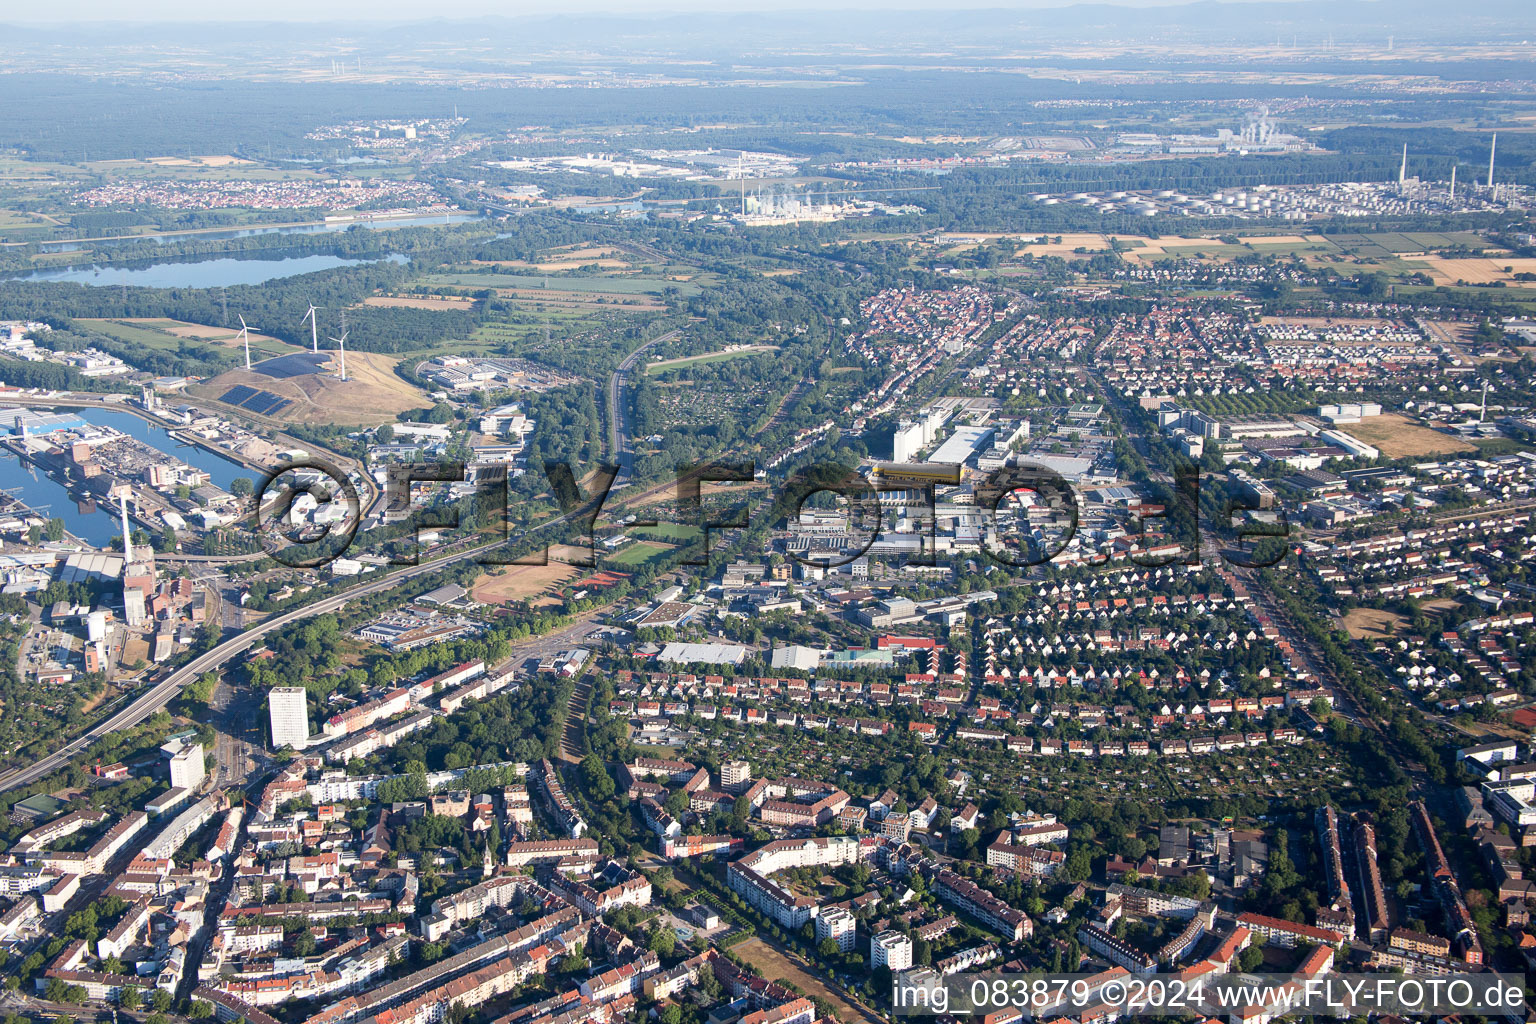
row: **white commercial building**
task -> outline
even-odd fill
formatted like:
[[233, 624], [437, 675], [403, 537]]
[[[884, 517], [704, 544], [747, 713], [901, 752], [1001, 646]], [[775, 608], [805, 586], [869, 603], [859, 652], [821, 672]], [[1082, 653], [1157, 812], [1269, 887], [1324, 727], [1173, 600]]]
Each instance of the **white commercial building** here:
[[170, 781], [172, 788], [195, 790], [206, 776], [203, 745], [195, 742], [186, 744], [169, 758]]
[[771, 664], [772, 669], [791, 669], [803, 671], [815, 671], [819, 666], [825, 652], [820, 649], [796, 645], [776, 648], [772, 651]]
[[988, 446], [996, 432], [994, 427], [964, 425], [956, 428], [949, 438], [932, 453], [926, 461], [933, 463], [963, 464], [975, 454]]
[[924, 430], [921, 423], [910, 421], [902, 421], [893, 435], [893, 449], [892, 460], [899, 463], [910, 462], [923, 447]]

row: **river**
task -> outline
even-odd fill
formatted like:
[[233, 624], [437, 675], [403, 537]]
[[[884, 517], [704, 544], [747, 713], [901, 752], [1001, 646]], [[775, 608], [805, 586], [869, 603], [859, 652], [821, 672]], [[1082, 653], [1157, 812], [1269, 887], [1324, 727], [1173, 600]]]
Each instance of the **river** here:
[[[33, 509], [49, 508], [47, 514], [62, 519], [69, 533], [100, 547], [116, 546], [120, 539], [118, 512], [114, 507], [77, 503], [66, 487], [36, 467], [23, 463], [8, 453], [0, 454], [0, 484]], [[179, 461], [207, 472], [215, 485], [228, 491], [235, 478], [243, 476], [254, 480], [257, 473], [202, 448], [182, 445], [164, 429], [127, 412], [101, 409], [68, 410], [96, 426], [109, 426], [135, 438]]]

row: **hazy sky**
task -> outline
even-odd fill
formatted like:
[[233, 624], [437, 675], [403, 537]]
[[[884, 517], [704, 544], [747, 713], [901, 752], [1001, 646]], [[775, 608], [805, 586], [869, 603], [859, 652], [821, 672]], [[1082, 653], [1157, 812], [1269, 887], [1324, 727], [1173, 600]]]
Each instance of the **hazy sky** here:
[[[54, 0], [48, 4], [0, 5], [0, 23], [58, 24], [71, 22], [244, 21], [408, 21], [426, 18], [537, 15], [565, 13], [612, 13], [654, 15], [667, 12], [773, 10], [880, 9], [1029, 9], [1071, 7], [1080, 0], [832, 0], [658, 0], [452, 0], [449, 4], [424, 6], [419, 0], [242, 0], [210, 3], [205, 0], [141, 0], [127, 5], [115, 0]], [[1094, 0], [1119, 6], [1151, 7], [1186, 4], [1195, 0]]]

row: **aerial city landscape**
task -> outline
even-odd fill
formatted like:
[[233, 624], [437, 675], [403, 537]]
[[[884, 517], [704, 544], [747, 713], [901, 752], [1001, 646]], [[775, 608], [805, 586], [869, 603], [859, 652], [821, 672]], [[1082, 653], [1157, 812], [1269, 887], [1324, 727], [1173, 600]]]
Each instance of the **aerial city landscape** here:
[[[914, 1015], [958, 1023], [1301, 1020], [1321, 979], [1463, 980], [1477, 1001], [1330, 1003], [1335, 1019], [1529, 1022], [1536, 907], [1536, 10], [1516, 0], [1462, 6], [1363, 0], [874, 9], [444, 10], [284, 19], [279, 8], [72, 23], [60, 10], [9, 13], [0, 68], [0, 909], [0, 1012], [5, 1022], [174, 1024], [876, 1024]], [[1175, 1005], [1170, 994], [1257, 978], [1267, 985]]]

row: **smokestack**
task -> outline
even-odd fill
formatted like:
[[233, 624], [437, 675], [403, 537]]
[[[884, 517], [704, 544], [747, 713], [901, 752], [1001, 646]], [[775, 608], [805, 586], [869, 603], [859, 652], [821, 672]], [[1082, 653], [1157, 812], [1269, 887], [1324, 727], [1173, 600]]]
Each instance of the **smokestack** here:
[[1405, 142], [1402, 152], [1402, 159], [1398, 181], [1400, 187], [1404, 184], [1406, 177], [1406, 168], [1407, 150], [1408, 148]]
[[1492, 191], [1494, 188], [1494, 180], [1495, 160], [1497, 137], [1497, 132], [1494, 131], [1490, 145], [1490, 150], [1488, 174], [1488, 186]]
[[125, 566], [133, 561], [130, 524], [126, 502], [126, 495], [120, 494], [120, 506]]
[[1456, 178], [1457, 167], [1453, 161], [1450, 181], [1449, 198], [1453, 200], [1455, 196]]

